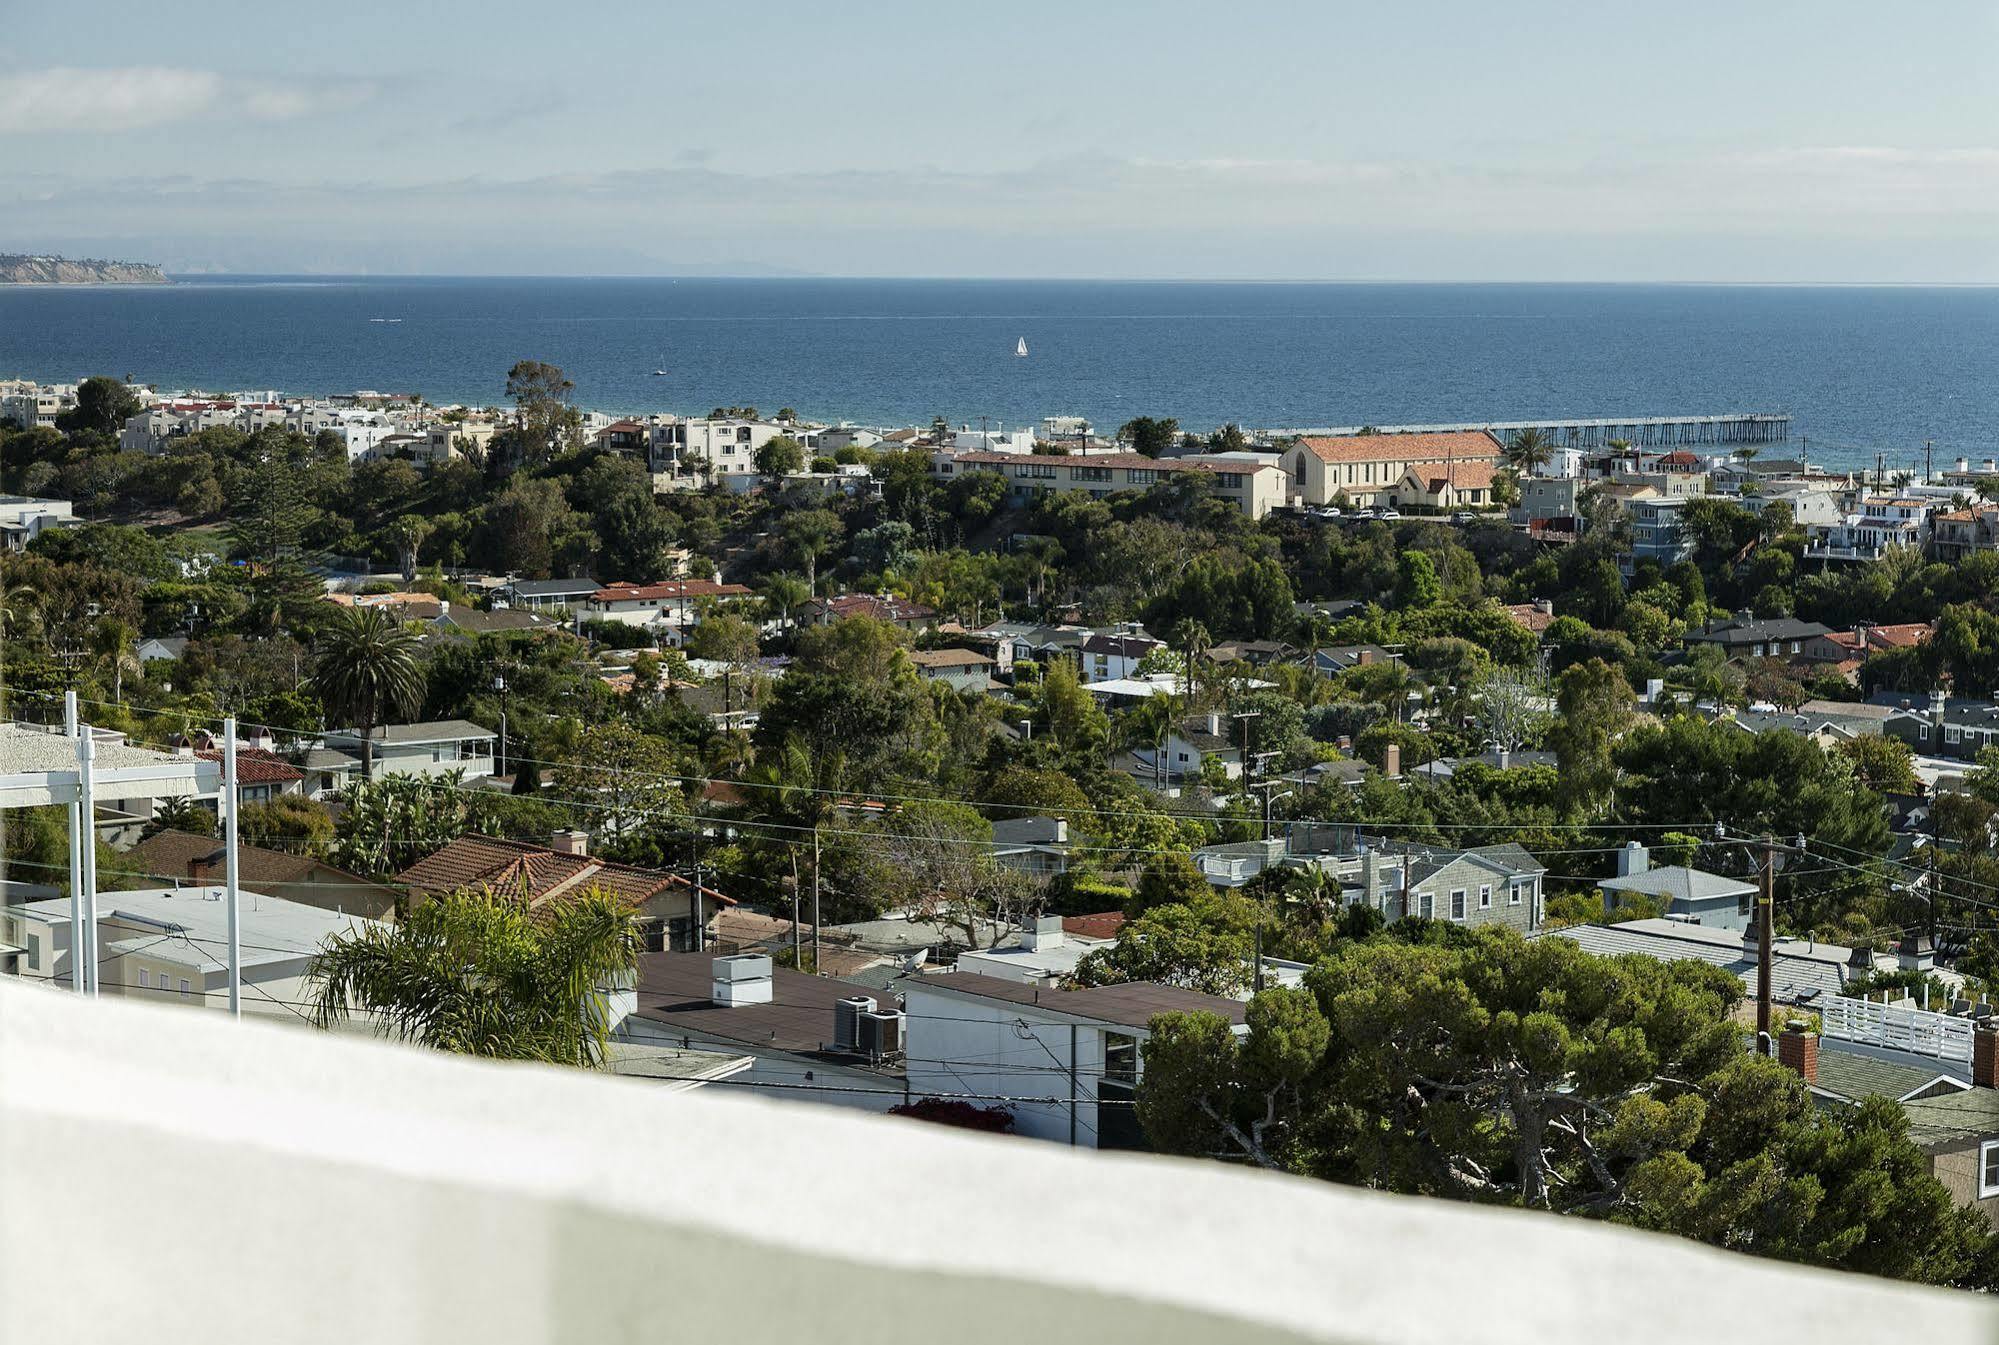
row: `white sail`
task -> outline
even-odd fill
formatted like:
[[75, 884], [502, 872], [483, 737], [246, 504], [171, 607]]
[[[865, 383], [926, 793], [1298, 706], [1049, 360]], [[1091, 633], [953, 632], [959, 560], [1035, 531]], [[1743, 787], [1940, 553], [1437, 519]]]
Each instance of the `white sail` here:
[[1028, 354], [1028, 347], [1024, 336], [1019, 339], [1016, 350], [1017, 357], [1026, 357]]

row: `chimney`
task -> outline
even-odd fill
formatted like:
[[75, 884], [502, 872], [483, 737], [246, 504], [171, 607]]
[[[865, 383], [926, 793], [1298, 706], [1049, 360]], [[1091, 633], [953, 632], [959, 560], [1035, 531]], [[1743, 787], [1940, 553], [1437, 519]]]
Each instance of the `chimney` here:
[[1872, 975], [1874, 969], [1874, 958], [1871, 950], [1863, 946], [1856, 946], [1851, 950], [1844, 969], [1843, 984], [1863, 980]]
[[1360, 852], [1362, 897], [1363, 904], [1371, 906], [1375, 905], [1376, 889], [1376, 856], [1374, 850], [1370, 847], [1363, 845]]
[[1021, 932], [1021, 946], [1028, 951], [1045, 951], [1062, 947], [1065, 941], [1061, 917], [1057, 915], [1042, 915], [1035, 917]]
[[1946, 689], [1940, 687], [1931, 691], [1929, 713], [1940, 722], [1946, 711], [1948, 700], [1948, 694]]
[[1638, 841], [1629, 841], [1618, 854], [1618, 876], [1627, 877], [1643, 874], [1649, 870], [1649, 850]]
[[1969, 458], [1960, 456], [1956, 461], [1956, 470], [1961, 473], [1969, 472]]
[[1899, 970], [1926, 973], [1934, 969], [1934, 944], [1928, 936], [1910, 933], [1903, 936], [1896, 951]]
[[1999, 1087], [1999, 1028], [1989, 1019], [1976, 1021], [1972, 1057], [1971, 1080], [1974, 1086], [1990, 1088]]
[[1538, 598], [1533, 601], [1534, 610], [1538, 613], [1545, 615], [1554, 615], [1554, 604], [1552, 599], [1544, 598]]
[[1401, 775], [1401, 750], [1399, 744], [1389, 743], [1384, 749], [1383, 774], [1390, 779], [1399, 779]]
[[1363, 648], [1358, 651], [1357, 666], [1371, 666], [1375, 661], [1373, 649]]
[[1053, 844], [1067, 844], [1067, 823], [1065, 818], [1056, 818], [1053, 833]]
[[578, 829], [563, 829], [553, 833], [550, 842], [550, 848], [558, 853], [580, 857], [588, 855], [588, 832]]
[[727, 1007], [772, 1003], [774, 986], [771, 956], [764, 954], [738, 954], [713, 957], [711, 964], [711, 1000], [716, 1006]]
[[1810, 1031], [1804, 1019], [1790, 1019], [1776, 1042], [1779, 1063], [1799, 1074], [1807, 1084], [1815, 1084], [1817, 1079], [1819, 1044], [1819, 1034]]
[[1205, 720], [1207, 732], [1212, 735], [1218, 735], [1222, 732], [1221, 725], [1221, 716], [1219, 712], [1211, 711], [1206, 714]]
[[1758, 959], [1761, 942], [1758, 922], [1752, 917], [1751, 921], [1744, 929], [1742, 935], [1741, 950], [1743, 959], [1754, 962]]

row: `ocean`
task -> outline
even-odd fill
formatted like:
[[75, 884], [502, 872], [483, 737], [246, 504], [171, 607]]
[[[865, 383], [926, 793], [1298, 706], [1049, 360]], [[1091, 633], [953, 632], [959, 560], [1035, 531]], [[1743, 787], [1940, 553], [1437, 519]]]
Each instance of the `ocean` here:
[[617, 412], [703, 412], [717, 405], [789, 406], [810, 418], [876, 425], [952, 423], [1021, 425], [1051, 415], [1083, 415], [1105, 429], [1138, 415], [1175, 416], [1185, 426], [1292, 427], [1786, 411], [1810, 458], [1834, 466], [1917, 463], [1931, 441], [1938, 462], [1999, 454], [1999, 288], [1347, 284], [800, 279], [315, 278], [189, 278], [167, 287], [0, 287], [0, 375], [65, 380], [98, 372], [161, 386], [319, 394], [364, 389], [417, 392], [436, 402], [498, 402], [512, 362], [544, 358], [567, 370], [581, 405]]

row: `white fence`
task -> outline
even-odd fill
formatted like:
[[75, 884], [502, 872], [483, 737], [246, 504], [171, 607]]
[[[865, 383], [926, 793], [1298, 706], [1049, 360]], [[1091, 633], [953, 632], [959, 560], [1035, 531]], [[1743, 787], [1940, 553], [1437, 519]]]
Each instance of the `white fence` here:
[[1832, 997], [1821, 1008], [1823, 1034], [1827, 1038], [1845, 1040], [1901, 1050], [1966, 1065], [1971, 1062], [1974, 1030], [1971, 1020], [1932, 1013], [1910, 1007], [1880, 1004], [1844, 997]]

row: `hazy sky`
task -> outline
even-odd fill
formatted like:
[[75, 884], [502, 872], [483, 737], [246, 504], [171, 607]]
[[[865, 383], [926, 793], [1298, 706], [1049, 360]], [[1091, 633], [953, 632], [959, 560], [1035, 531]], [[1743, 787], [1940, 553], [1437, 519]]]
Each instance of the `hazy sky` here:
[[349, 0], [336, 4], [10, 0], [0, 111], [0, 248], [109, 254], [242, 271], [634, 273], [690, 268], [890, 275], [1999, 282], [1999, 5], [1990, 0], [1624, 4], [1236, 0], [1232, 3], [870, 3]]

